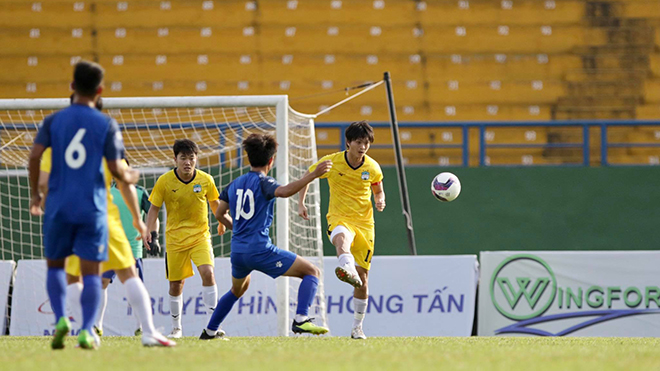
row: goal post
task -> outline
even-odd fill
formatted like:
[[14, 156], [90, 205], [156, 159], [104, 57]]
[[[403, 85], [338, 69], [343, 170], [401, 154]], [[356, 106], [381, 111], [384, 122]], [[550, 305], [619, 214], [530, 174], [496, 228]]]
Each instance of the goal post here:
[[[317, 159], [314, 131], [314, 116], [301, 114], [290, 108], [287, 95], [266, 96], [145, 97], [127, 98], [103, 98], [104, 111], [117, 120], [123, 134], [128, 158], [132, 165], [143, 170], [141, 184], [150, 191], [160, 173], [148, 169], [170, 169], [173, 164], [172, 145], [175, 139], [188, 138], [199, 144], [198, 168], [212, 175], [220, 191], [237, 177], [249, 171], [249, 163], [241, 147], [242, 141], [249, 133], [261, 132], [275, 135], [279, 144], [276, 157], [274, 176], [281, 185], [300, 178]], [[69, 99], [0, 99], [0, 206], [3, 210], [0, 233], [0, 260], [42, 259], [41, 220], [28, 216], [29, 186], [26, 173], [29, 152], [38, 128], [44, 117], [69, 105]], [[306, 202], [309, 206], [310, 221], [306, 221], [296, 215], [297, 198], [277, 199], [274, 225], [271, 231], [274, 241], [279, 248], [290, 250], [310, 260], [324, 273], [319, 183], [316, 179], [310, 186]], [[273, 334], [287, 336], [290, 331], [290, 318], [295, 307], [300, 279], [280, 277], [276, 281], [277, 322]], [[323, 282], [321, 278], [316, 300], [309, 312], [322, 324], [327, 326], [326, 309]], [[215, 256], [228, 257], [230, 252], [230, 238], [212, 233]], [[211, 232], [215, 231], [218, 222], [211, 216]]]

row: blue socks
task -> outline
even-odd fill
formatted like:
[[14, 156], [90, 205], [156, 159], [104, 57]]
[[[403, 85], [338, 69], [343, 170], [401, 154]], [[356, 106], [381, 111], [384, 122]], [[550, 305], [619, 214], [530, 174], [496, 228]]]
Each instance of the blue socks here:
[[81, 329], [87, 330], [91, 332], [97, 316], [101, 302], [102, 288], [102, 280], [100, 276], [96, 275], [87, 275], [83, 277], [83, 288], [80, 299], [83, 313], [83, 320]]
[[214, 331], [217, 331], [220, 325], [224, 320], [238, 299], [232, 292], [230, 289], [228, 292], [221, 297], [215, 309], [207, 326], [207, 329]]
[[47, 275], [46, 286], [52, 309], [55, 315], [55, 322], [59, 321], [60, 318], [64, 316], [66, 286], [66, 278], [64, 268], [48, 268]]
[[298, 300], [296, 314], [306, 316], [308, 315], [309, 308], [314, 300], [316, 294], [319, 281], [317, 277], [310, 275], [308, 275], [303, 278], [298, 291]]

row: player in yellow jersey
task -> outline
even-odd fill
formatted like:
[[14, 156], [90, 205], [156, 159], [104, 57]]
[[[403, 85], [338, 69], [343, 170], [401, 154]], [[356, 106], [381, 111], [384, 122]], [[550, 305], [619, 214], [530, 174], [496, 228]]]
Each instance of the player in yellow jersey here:
[[[217, 305], [218, 297], [214, 273], [214, 256], [209, 233], [208, 204], [215, 213], [219, 204], [219, 194], [212, 176], [196, 168], [198, 147], [193, 141], [186, 139], [175, 141], [173, 149], [176, 168], [159, 177], [153, 189], [149, 200], [152, 204], [147, 216], [147, 226], [151, 232], [145, 237], [148, 242], [158, 238], [156, 232], [156, 219], [161, 208], [164, 203], [167, 211], [166, 234], [166, 276], [169, 281], [170, 309], [172, 320], [172, 331], [168, 337], [179, 338], [183, 335], [181, 318], [183, 305], [182, 292], [185, 280], [194, 275], [191, 262], [197, 266], [202, 280], [202, 296], [209, 318]], [[221, 223], [218, 231], [221, 235], [226, 230]], [[219, 335], [224, 334], [223, 330], [218, 330]]]
[[[327, 232], [331, 242], [336, 248], [339, 263], [335, 271], [338, 278], [354, 286], [354, 320], [351, 337], [355, 339], [366, 339], [362, 326], [368, 303], [368, 276], [374, 251], [374, 242], [375, 238], [373, 213], [371, 197], [373, 191], [376, 210], [381, 211], [386, 207], [382, 180], [384, 176], [378, 163], [366, 154], [374, 140], [373, 129], [366, 121], [352, 123], [345, 132], [347, 150], [325, 156], [309, 168], [308, 172], [312, 172], [321, 162], [328, 160], [332, 161], [332, 170], [320, 177], [328, 179], [330, 191], [329, 207], [327, 216], [328, 228]], [[299, 215], [308, 220], [307, 208], [304, 203], [307, 187], [299, 192]]]
[[[135, 262], [130, 245], [123, 230], [118, 207], [113, 203], [110, 188], [112, 176], [104, 160], [105, 179], [108, 201], [108, 261], [102, 263], [101, 269], [102, 273], [114, 269], [126, 290], [128, 300], [144, 330], [141, 343], [146, 346], [161, 346], [170, 347], [177, 344], [163, 336], [154, 328], [149, 294], [135, 271]], [[65, 268], [67, 279], [67, 302], [72, 311], [77, 314], [83, 286], [81, 281], [80, 260], [77, 256], [73, 255], [66, 258]], [[142, 235], [146, 235], [146, 226], [141, 219], [134, 185], [123, 182], [117, 181], [117, 185], [133, 217], [134, 226]], [[40, 166], [39, 187], [42, 193], [46, 195], [48, 187], [48, 180], [51, 169], [51, 153], [49, 147], [43, 154]], [[99, 346], [99, 341], [96, 337], [94, 345]], [[123, 160], [120, 165], [129, 168]]]

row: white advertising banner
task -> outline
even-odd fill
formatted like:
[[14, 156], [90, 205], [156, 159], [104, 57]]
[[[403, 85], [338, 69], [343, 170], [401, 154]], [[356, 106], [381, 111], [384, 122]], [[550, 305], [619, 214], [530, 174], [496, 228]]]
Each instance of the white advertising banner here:
[[6, 330], [7, 317], [8, 313], [8, 301], [9, 289], [11, 284], [14, 271], [15, 263], [12, 261], [0, 261], [0, 335], [4, 335]]
[[660, 282], [658, 271], [660, 264], [660, 252], [646, 251], [530, 252], [503, 251], [480, 253], [481, 275], [479, 293], [478, 335], [539, 336], [596, 336], [627, 337], [660, 337]]
[[[373, 257], [370, 279], [370, 302], [364, 326], [367, 336], [467, 336], [471, 334], [475, 309], [477, 270], [476, 256]], [[13, 308], [10, 335], [51, 335], [54, 327], [54, 319], [45, 289], [45, 261], [20, 261], [18, 265]], [[275, 336], [277, 332], [277, 317], [275, 280], [258, 272], [253, 272], [249, 289], [243, 297], [238, 301], [222, 326], [229, 336]], [[324, 280], [328, 319], [332, 335], [349, 336], [353, 318], [352, 288], [334, 277], [335, 258], [325, 258], [326, 276]], [[155, 325], [167, 334], [171, 329], [168, 288], [163, 259], [144, 259], [145, 283], [151, 296]], [[125, 291], [118, 281], [108, 287], [108, 303], [104, 321], [104, 335], [132, 335], [136, 329], [137, 321], [125, 298]], [[184, 304], [182, 319], [184, 336], [198, 336], [209, 320], [201, 295], [201, 281], [196, 271], [196, 275], [186, 280], [183, 292]], [[216, 258], [215, 274], [220, 298], [230, 287], [230, 264], [228, 258]], [[74, 335], [81, 323], [73, 318]], [[294, 306], [298, 298], [293, 297], [290, 304]]]

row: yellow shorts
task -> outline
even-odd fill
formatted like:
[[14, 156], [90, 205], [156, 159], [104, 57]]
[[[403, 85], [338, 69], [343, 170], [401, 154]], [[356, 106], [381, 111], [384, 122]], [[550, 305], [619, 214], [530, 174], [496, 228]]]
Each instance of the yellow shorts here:
[[367, 228], [359, 227], [348, 222], [341, 221], [340, 219], [330, 218], [328, 220], [328, 231], [327, 231], [329, 239], [336, 227], [342, 226], [348, 230], [353, 236], [353, 240], [351, 244], [351, 252], [355, 259], [357, 265], [369, 271], [374, 251], [374, 245], [375, 237], [374, 228]]
[[[132, 250], [124, 231], [118, 215], [111, 215], [114, 213], [109, 213], [108, 222], [109, 241], [108, 252], [108, 260], [101, 265], [101, 271], [118, 270], [124, 269], [135, 265], [135, 259], [132, 253]], [[65, 272], [70, 275], [76, 276], [80, 276], [80, 262], [78, 256], [72, 255], [67, 258], [65, 268]]]
[[191, 248], [177, 251], [167, 251], [165, 255], [166, 269], [166, 276], [169, 281], [179, 281], [194, 276], [191, 261], [198, 267], [202, 265], [209, 265], [214, 266], [214, 259], [213, 250], [210, 241], [205, 241]]

